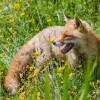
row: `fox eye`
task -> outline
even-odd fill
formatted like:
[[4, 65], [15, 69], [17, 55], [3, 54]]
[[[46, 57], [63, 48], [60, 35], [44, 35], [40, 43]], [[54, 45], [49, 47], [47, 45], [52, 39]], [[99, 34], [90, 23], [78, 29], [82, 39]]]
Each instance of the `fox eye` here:
[[66, 33], [65, 37], [72, 37], [72, 35], [67, 35]]
[[[63, 34], [62, 38], [65, 38], [69, 36], [67, 34]], [[66, 31], [66, 33], [67, 33], [67, 32]]]
[[65, 35], [64, 33], [63, 38], [67, 37], [66, 33]]

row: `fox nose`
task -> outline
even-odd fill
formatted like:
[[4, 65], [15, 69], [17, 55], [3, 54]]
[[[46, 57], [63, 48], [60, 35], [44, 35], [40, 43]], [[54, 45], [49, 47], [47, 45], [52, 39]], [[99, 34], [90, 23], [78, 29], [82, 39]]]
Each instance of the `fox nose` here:
[[54, 45], [59, 47], [64, 45], [64, 42], [58, 41], [57, 42], [53, 42], [53, 46]]

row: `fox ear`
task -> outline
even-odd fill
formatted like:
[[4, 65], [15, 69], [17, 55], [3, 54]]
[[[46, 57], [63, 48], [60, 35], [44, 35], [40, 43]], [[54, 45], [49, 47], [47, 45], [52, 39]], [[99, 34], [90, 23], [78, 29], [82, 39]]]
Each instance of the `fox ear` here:
[[64, 15], [64, 21], [67, 22], [69, 21], [67, 20], [73, 19], [71, 17], [65, 14]]
[[78, 28], [82, 26], [82, 24], [81, 20], [77, 17], [75, 18], [76, 28]]

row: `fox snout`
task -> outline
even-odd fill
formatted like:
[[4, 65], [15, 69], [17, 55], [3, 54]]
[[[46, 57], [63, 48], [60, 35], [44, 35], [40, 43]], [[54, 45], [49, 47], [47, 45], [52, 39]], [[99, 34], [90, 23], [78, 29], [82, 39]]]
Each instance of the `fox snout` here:
[[[65, 54], [71, 50], [74, 46], [74, 44], [73, 37], [71, 36], [66, 36], [66, 37], [55, 42], [53, 44], [58, 47], [62, 46], [64, 47], [61, 49], [61, 53], [64, 54]], [[65, 46], [63, 46], [63, 45], [64, 45]]]
[[72, 43], [76, 45], [79, 44], [80, 40], [80, 37], [73, 35], [68, 34], [66, 35], [62, 35], [54, 44], [54, 45], [59, 47], [60, 46], [64, 46], [62, 45], [67, 44], [71, 43], [72, 45]]
[[64, 42], [62, 41], [57, 41], [52, 44], [58, 47], [65, 45], [64, 44]]
[[62, 37], [57, 40], [59, 41], [53, 42], [54, 45], [59, 47], [64, 45], [65, 44], [74, 43], [76, 40], [78, 38], [72, 35], [65, 35], [67, 36], [63, 35]]

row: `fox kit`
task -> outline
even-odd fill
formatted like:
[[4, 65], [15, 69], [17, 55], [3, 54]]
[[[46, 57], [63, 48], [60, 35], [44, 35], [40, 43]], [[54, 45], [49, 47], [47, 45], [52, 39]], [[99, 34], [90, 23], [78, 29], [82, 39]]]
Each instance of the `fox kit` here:
[[60, 32], [61, 34], [64, 30], [64, 26], [52, 26], [54, 27], [49, 27], [45, 29], [40, 32], [29, 41], [20, 48], [13, 59], [11, 64], [8, 70], [7, 77], [6, 75], [4, 85], [6, 89], [10, 94], [14, 94], [16, 93], [16, 89], [20, 86], [20, 73], [24, 72], [27, 65], [28, 65], [32, 64], [33, 60], [32, 56], [34, 56], [36, 52], [41, 52], [41, 54], [40, 55], [36, 57], [36, 68], [40, 70], [42, 70], [42, 66], [47, 62], [51, 60], [53, 57], [58, 56], [59, 56], [59, 58], [63, 59], [65, 55], [62, 55], [64, 54], [60, 52], [60, 48], [57, 47], [53, 45], [53, 43], [49, 42], [53, 39], [56, 40], [59, 36], [60, 38]]
[[[65, 15], [65, 19], [67, 22], [66, 26], [65, 24], [64, 32], [62, 32], [60, 36], [56, 42], [54, 44], [57, 46], [61, 46], [65, 45], [66, 46], [62, 49], [61, 50], [62, 53], [65, 54], [67, 53], [68, 60], [70, 64], [74, 67], [75, 67], [81, 63], [82, 61], [82, 59], [88, 59], [88, 60], [93, 58], [94, 59], [98, 58], [99, 59], [100, 55], [100, 37], [96, 35], [96, 34], [88, 23], [84, 21], [79, 19], [80, 18], [71, 19], [73, 18], [67, 18]], [[100, 78], [100, 74], [99, 76], [96, 76]], [[100, 63], [100, 61], [98, 60], [99, 62], [97, 63]], [[100, 65], [96, 66], [99, 67]]]

